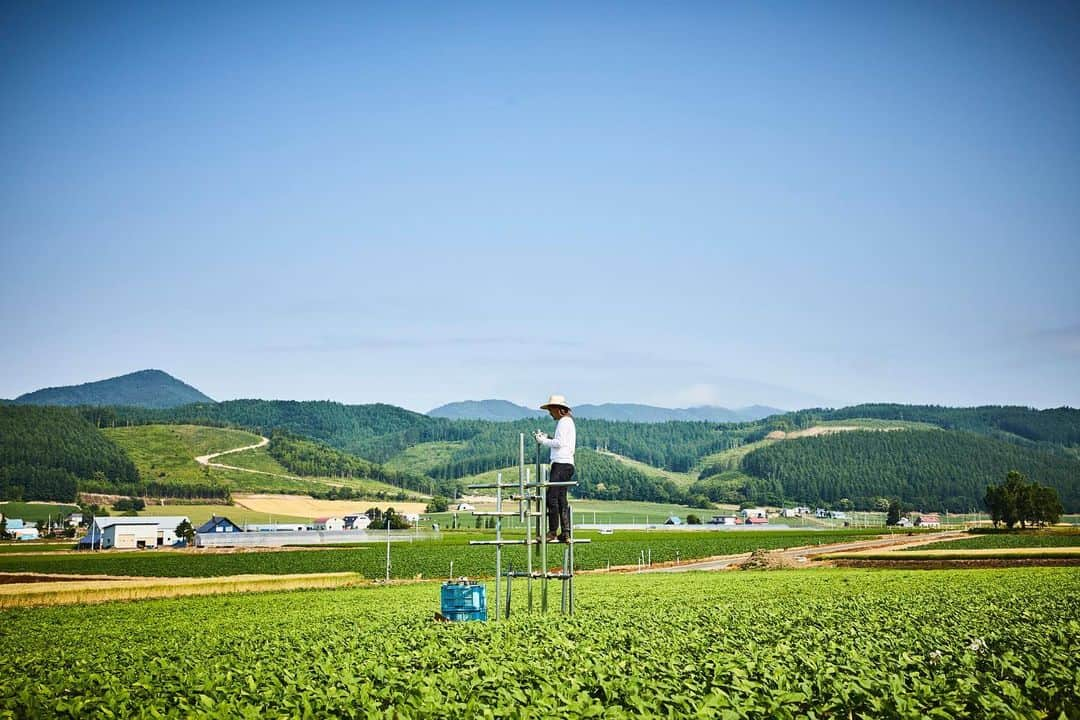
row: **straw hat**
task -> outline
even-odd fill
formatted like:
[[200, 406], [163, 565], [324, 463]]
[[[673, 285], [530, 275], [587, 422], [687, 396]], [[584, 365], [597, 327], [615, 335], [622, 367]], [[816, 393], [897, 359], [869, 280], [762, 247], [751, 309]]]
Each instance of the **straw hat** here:
[[551, 395], [547, 403], [540, 406], [540, 409], [547, 410], [553, 406], [561, 407], [571, 411], [570, 405], [569, 407], [564, 396], [560, 395]]

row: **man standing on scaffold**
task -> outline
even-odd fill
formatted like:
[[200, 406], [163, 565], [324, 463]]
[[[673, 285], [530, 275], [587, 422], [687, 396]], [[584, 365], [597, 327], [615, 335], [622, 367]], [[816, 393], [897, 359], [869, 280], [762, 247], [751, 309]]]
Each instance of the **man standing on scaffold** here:
[[[537, 430], [534, 435], [536, 442], [550, 448], [550, 468], [549, 483], [571, 482], [574, 472], [574, 455], [576, 443], [576, 430], [571, 411], [564, 396], [552, 395], [547, 403], [540, 408], [548, 411], [552, 419], [557, 421], [554, 437], [548, 437], [546, 433]], [[571, 534], [571, 520], [568, 499], [568, 485], [548, 487], [546, 492], [547, 512], [547, 542], [568, 542]]]

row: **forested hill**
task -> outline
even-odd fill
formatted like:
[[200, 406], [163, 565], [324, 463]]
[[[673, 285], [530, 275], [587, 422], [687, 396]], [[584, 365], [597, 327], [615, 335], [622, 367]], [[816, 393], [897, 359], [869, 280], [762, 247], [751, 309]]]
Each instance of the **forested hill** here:
[[379, 462], [409, 446], [422, 442], [441, 440], [460, 440], [475, 434], [475, 423], [457, 422], [430, 417], [395, 406], [382, 404], [349, 405], [328, 401], [235, 400], [216, 403], [203, 403], [159, 410], [124, 407], [82, 408], [84, 415], [100, 427], [128, 424], [181, 423], [238, 427], [269, 435], [275, 430], [282, 430], [321, 441], [333, 447]]
[[77, 487], [84, 481], [121, 486], [137, 483], [139, 479], [135, 466], [119, 447], [108, 440], [73, 409], [24, 406], [0, 406], [0, 499], [75, 501]]
[[[981, 507], [987, 484], [1002, 482], [1009, 470], [1019, 470], [1031, 479], [1057, 489], [1067, 513], [1080, 511], [1080, 461], [1075, 456], [1053, 453], [963, 431], [952, 432], [907, 430], [892, 432], [848, 432], [786, 440], [753, 450], [742, 459], [741, 470], [751, 478], [741, 480], [746, 500], [775, 503], [785, 500], [809, 504], [833, 504], [846, 497], [858, 508], [872, 508], [876, 498], [895, 496], [914, 508], [960, 512]], [[712, 484], [706, 478], [693, 489], [719, 500], [715, 492], [724, 485], [722, 474]]]
[[119, 405], [149, 408], [166, 408], [201, 402], [213, 402], [213, 400], [196, 389], [160, 370], [149, 369], [99, 381], [78, 385], [47, 388], [24, 394], [13, 400], [17, 404], [73, 406], [86, 405], [104, 406], [109, 405]]
[[[586, 404], [573, 406], [574, 418], [644, 423], [654, 423], [675, 421], [728, 423], [752, 421], [785, 412], [777, 409], [759, 405], [733, 410], [721, 407], [705, 406], [686, 408], [667, 408], [631, 403], [607, 403], [596, 405]], [[503, 400], [459, 401], [430, 410], [428, 416], [452, 419], [486, 420], [498, 422], [547, 417], [547, 413]]]
[[810, 427], [822, 421], [862, 418], [925, 422], [950, 430], [966, 430], [979, 433], [1066, 446], [1080, 446], [1080, 410], [1066, 407], [1042, 410], [1018, 406], [984, 406], [968, 408], [956, 408], [929, 405], [866, 404], [836, 409], [809, 409], [786, 414], [772, 420], [778, 423], [789, 423], [794, 427]]

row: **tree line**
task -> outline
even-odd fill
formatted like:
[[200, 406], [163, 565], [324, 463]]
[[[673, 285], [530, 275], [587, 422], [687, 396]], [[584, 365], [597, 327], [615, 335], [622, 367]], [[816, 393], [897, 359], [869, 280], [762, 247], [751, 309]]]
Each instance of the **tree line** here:
[[428, 493], [454, 494], [460, 491], [460, 484], [449, 481], [437, 481], [423, 475], [392, 470], [382, 465], [333, 448], [318, 442], [282, 431], [272, 433], [268, 451], [282, 466], [298, 475], [366, 479], [382, 482], [399, 488]]
[[81, 483], [98, 478], [110, 485], [135, 484], [139, 482], [138, 471], [123, 450], [106, 438], [76, 411], [66, 408], [23, 405], [0, 405], [0, 499], [73, 501]]

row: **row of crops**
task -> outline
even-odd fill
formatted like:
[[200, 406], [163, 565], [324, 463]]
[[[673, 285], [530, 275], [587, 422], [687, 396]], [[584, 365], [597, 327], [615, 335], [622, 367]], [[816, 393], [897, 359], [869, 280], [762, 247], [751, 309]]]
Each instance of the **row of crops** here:
[[1031, 568], [1006, 570], [918, 571], [813, 570], [795, 573], [701, 573], [667, 576], [590, 576], [579, 579], [579, 613], [572, 618], [519, 614], [498, 623], [442, 624], [431, 621], [439, 587], [428, 584], [7, 611], [0, 626], [0, 717], [267, 718], [458, 718], [681, 717], [722, 718], [1080, 718], [1080, 574], [1072, 569]]
[[[199, 577], [244, 574], [358, 572], [371, 579], [385, 574], [385, 549], [377, 544], [371, 546], [270, 552], [212, 553], [182, 551], [94, 552], [54, 555], [0, 557], [0, 572], [28, 572], [173, 577]], [[865, 531], [767, 531], [759, 532], [622, 532], [609, 536], [592, 535], [592, 543], [575, 547], [575, 565], [582, 570], [637, 563], [643, 551], [655, 563], [748, 552], [761, 548], [774, 549], [840, 542], [868, 537]], [[394, 544], [392, 548], [392, 576], [402, 578], [447, 576], [452, 561], [455, 575], [485, 576], [494, 574], [494, 550], [490, 547], [468, 545], [468, 540], [485, 536], [468, 535], [441, 540]], [[526, 560], [523, 546], [509, 546], [504, 552], [504, 562], [523, 569]], [[548, 556], [553, 566], [561, 564], [562, 546], [552, 545]]]
[[984, 534], [918, 547], [904, 548], [912, 551], [925, 550], [1009, 549], [1018, 548], [1055, 548], [1080, 546], [1080, 532], [1061, 533], [1057, 532], [1043, 532], [1039, 533], [1026, 533], [1010, 534], [1000, 533]]

